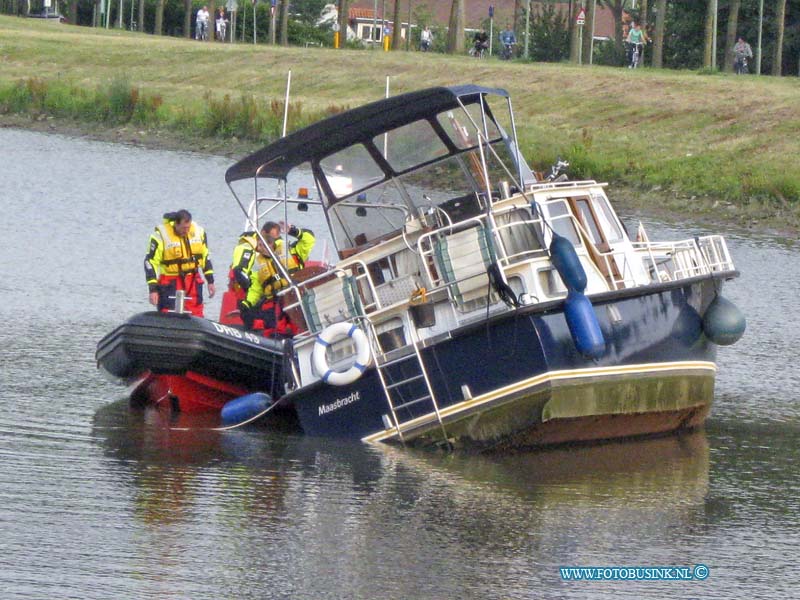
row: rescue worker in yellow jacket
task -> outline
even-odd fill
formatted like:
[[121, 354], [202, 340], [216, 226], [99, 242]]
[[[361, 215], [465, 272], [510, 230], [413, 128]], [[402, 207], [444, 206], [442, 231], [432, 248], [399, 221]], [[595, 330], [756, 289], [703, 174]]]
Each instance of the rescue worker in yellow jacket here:
[[203, 285], [207, 281], [209, 296], [213, 297], [215, 293], [213, 267], [210, 259], [206, 233], [200, 225], [194, 222], [189, 211], [183, 209], [172, 213], [166, 213], [162, 224], [156, 227], [154, 233], [150, 236], [148, 252], [144, 261], [145, 274], [149, 290], [149, 301], [161, 311], [174, 310], [176, 290], [183, 290], [186, 295], [184, 307], [197, 316], [203, 317]]
[[[297, 330], [282, 310], [280, 304], [276, 299], [276, 293], [289, 285], [288, 281], [283, 277], [263, 243], [260, 239], [257, 244], [257, 250], [250, 274], [250, 283], [246, 297], [239, 305], [241, 318], [247, 327], [252, 329], [256, 320], [262, 320], [265, 335], [276, 333], [283, 335], [294, 335]], [[261, 233], [268, 246], [278, 258], [290, 275], [302, 269], [315, 243], [313, 232], [292, 226], [286, 232], [297, 240], [289, 247], [288, 260], [285, 256], [284, 241], [280, 238], [281, 226], [273, 222], [267, 222], [262, 228]]]
[[258, 241], [258, 237], [255, 231], [246, 231], [241, 234], [233, 252], [233, 256], [229, 272], [229, 280], [228, 289], [233, 292], [237, 301], [245, 299], [250, 286], [250, 277], [252, 268], [257, 254], [256, 250]]

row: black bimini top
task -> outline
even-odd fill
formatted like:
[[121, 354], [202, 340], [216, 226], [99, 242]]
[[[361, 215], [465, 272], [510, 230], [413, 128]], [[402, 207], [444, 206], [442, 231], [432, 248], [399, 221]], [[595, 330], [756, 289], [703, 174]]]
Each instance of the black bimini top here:
[[436, 87], [408, 93], [381, 100], [332, 116], [286, 136], [258, 151], [244, 158], [228, 169], [225, 176], [228, 183], [252, 177], [283, 178], [295, 167], [310, 161], [316, 161], [356, 143], [369, 140], [382, 133], [431, 115], [459, 107], [461, 102], [465, 105], [479, 102], [484, 94], [508, 97], [506, 90], [489, 88], [473, 85], [462, 85], [449, 87]]

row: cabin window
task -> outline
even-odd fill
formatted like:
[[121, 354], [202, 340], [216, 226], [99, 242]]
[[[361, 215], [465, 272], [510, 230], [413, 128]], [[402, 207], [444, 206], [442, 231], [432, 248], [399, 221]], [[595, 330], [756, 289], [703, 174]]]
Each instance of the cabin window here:
[[609, 243], [613, 243], [623, 241], [624, 237], [613, 212], [607, 200], [604, 196], [597, 194], [592, 197], [596, 215], [602, 229], [606, 234], [606, 238]]
[[373, 139], [375, 146], [380, 149], [387, 161], [395, 171], [401, 172], [420, 164], [425, 163], [446, 156], [448, 152], [447, 148], [428, 121], [420, 120], [387, 132]]
[[397, 180], [390, 180], [354, 196], [335, 203], [329, 213], [334, 235], [340, 249], [368, 244], [398, 231], [403, 225], [409, 212], [402, 187]]
[[359, 190], [374, 184], [384, 179], [384, 173], [375, 162], [365, 147], [360, 144], [356, 144], [320, 160], [320, 165], [329, 186], [336, 197], [341, 198], [348, 196]]
[[590, 206], [588, 198], [579, 198], [574, 201], [580, 215], [580, 220], [592, 243], [596, 246], [603, 243], [603, 236], [599, 229]]
[[574, 224], [570, 210], [565, 199], [559, 199], [557, 200], [549, 201], [546, 205], [553, 230], [560, 235], [568, 239], [575, 246], [581, 246], [580, 238]]
[[556, 270], [552, 268], [538, 269], [539, 283], [541, 288], [545, 295], [549, 297], [562, 297], [567, 295], [567, 290], [560, 276]]
[[400, 348], [406, 345], [405, 333], [402, 320], [399, 318], [394, 318], [375, 325], [376, 334], [381, 348], [385, 353], [395, 349]]
[[527, 209], [518, 208], [496, 216], [495, 220], [499, 231], [499, 235], [510, 263], [514, 263], [531, 258], [536, 253], [542, 250], [539, 231], [537, 229], [537, 225], [533, 223], [531, 214]]

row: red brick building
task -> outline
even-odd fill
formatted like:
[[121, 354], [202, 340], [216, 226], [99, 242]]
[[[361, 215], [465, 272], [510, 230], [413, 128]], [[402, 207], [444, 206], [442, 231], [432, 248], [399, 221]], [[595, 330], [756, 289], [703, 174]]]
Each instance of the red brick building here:
[[[415, 15], [420, 9], [431, 15], [431, 24], [435, 27], [446, 27], [449, 21], [452, 0], [376, 0], [354, 0], [350, 3], [349, 16], [356, 36], [362, 39], [370, 39], [370, 35], [377, 36], [371, 39], [380, 39], [380, 32], [372, 32], [372, 23], [387, 20], [391, 25], [396, 1], [400, 3], [401, 37], [405, 39], [405, 32], [409, 18], [409, 4], [410, 2], [412, 28], [416, 28]], [[509, 23], [513, 22], [513, 15], [516, 4], [524, 8], [525, 0], [464, 0], [466, 29], [478, 29], [488, 17], [489, 6], [494, 5], [494, 25], [496, 30], [503, 29]], [[614, 21], [612, 12], [597, 5], [594, 36], [613, 38], [614, 32]], [[569, 2], [555, 2], [556, 9], [566, 15], [569, 11]], [[531, 5], [532, 14], [541, 11], [545, 3], [532, 0]], [[521, 29], [524, 20], [520, 19], [517, 29]], [[373, 12], [377, 5], [377, 15]]]

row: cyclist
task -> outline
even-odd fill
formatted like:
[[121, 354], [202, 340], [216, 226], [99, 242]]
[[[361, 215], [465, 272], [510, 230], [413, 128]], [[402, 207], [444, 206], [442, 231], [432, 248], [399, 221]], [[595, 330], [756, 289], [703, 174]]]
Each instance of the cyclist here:
[[204, 41], [208, 39], [208, 29], [209, 13], [207, 7], [203, 6], [196, 14], [196, 39]]
[[433, 35], [431, 31], [429, 26], [425, 26], [423, 30], [420, 35], [420, 51], [426, 52], [430, 49], [432, 42]]
[[473, 39], [473, 49], [472, 54], [479, 58], [483, 58], [484, 52], [488, 49], [489, 45], [489, 39], [485, 29], [482, 29], [476, 33]]
[[508, 60], [512, 57], [513, 51], [513, 47], [516, 43], [516, 39], [515, 34], [510, 24], [500, 33], [500, 40], [503, 45], [502, 59]]
[[750, 45], [740, 36], [733, 49], [734, 57], [734, 70], [736, 74], [748, 74], [748, 59], [753, 57], [753, 53]]
[[633, 22], [626, 41], [628, 46], [628, 68], [636, 68], [642, 65], [642, 53], [644, 44], [646, 40], [646, 36], [638, 23]]

